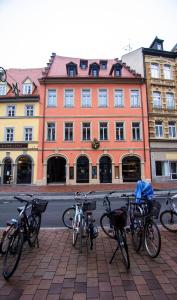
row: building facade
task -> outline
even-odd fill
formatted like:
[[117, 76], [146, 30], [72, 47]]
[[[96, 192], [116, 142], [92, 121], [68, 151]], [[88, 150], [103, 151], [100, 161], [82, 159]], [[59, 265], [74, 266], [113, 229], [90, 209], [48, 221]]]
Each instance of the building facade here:
[[68, 185], [84, 183], [90, 184], [107, 183], [118, 183], [135, 181], [141, 178], [151, 181], [150, 170], [150, 165], [148, 131], [148, 117], [147, 112], [146, 89], [145, 83], [143, 78], [135, 72], [132, 71], [118, 60], [92, 60], [64, 57], [58, 56], [53, 53], [40, 79], [40, 109], [39, 134], [38, 165], [37, 184], [54, 184], [63, 183]]
[[42, 69], [9, 69], [7, 72], [7, 82], [0, 82], [0, 161], [0, 176], [2, 184], [36, 184], [37, 178], [37, 166], [38, 148], [39, 126], [39, 83], [38, 78], [40, 78], [42, 74]]
[[150, 143], [151, 163], [152, 179], [157, 182], [166, 181], [177, 180], [177, 51], [176, 53], [177, 47], [175, 47], [170, 51], [164, 51], [163, 46], [163, 40], [156, 37], [149, 48], [141, 48], [134, 51], [123, 56], [122, 60], [129, 65], [146, 78], [147, 89], [149, 124], [149, 137]]

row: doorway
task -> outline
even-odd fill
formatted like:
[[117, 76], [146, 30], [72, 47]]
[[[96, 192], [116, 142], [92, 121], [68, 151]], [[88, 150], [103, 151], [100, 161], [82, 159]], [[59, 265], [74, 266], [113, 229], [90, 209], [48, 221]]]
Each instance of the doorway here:
[[8, 157], [4, 159], [4, 165], [3, 180], [3, 184], [10, 184], [12, 180], [12, 162], [11, 158]]
[[60, 156], [54, 156], [50, 158], [49, 158], [47, 162], [47, 183], [65, 183], [66, 181], [66, 159]]
[[122, 161], [122, 174], [123, 182], [135, 182], [141, 179], [141, 168], [140, 159], [138, 157], [132, 156], [126, 156], [128, 157], [124, 157]]
[[77, 165], [76, 178], [76, 182], [79, 183], [89, 183], [89, 159], [85, 156], [80, 156], [77, 160]]
[[17, 161], [17, 184], [31, 184], [32, 180], [32, 160], [29, 156], [25, 155], [22, 155]]
[[99, 165], [100, 181], [100, 183], [112, 183], [112, 161], [110, 157], [108, 156], [103, 156], [100, 158]]

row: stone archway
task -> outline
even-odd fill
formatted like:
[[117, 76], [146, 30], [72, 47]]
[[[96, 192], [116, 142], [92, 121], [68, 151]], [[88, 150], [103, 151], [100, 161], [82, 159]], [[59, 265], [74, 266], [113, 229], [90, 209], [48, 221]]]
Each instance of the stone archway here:
[[47, 162], [47, 183], [65, 183], [66, 181], [66, 159], [58, 155], [57, 155], [49, 158]]

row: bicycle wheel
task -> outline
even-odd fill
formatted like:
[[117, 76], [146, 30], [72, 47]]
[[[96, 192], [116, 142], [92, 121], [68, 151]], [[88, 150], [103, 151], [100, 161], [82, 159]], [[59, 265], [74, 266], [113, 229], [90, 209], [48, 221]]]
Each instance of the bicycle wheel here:
[[123, 229], [119, 229], [118, 232], [118, 241], [122, 256], [123, 257], [123, 261], [128, 271], [129, 267], [130, 269], [130, 264], [129, 255], [127, 242], [126, 237], [125, 230]]
[[13, 224], [8, 226], [7, 227], [3, 232], [3, 233], [0, 243], [0, 252], [1, 254], [5, 254], [8, 246], [9, 240], [10, 237], [15, 230], [17, 228], [13, 225], [15, 224]]
[[145, 247], [147, 252], [149, 256], [153, 258], [157, 257], [160, 251], [161, 247], [161, 238], [159, 229], [156, 223], [152, 221], [149, 221], [145, 226], [144, 237]]
[[24, 237], [22, 232], [18, 229], [10, 236], [9, 241], [6, 252], [4, 257], [3, 266], [3, 275], [5, 279], [9, 279], [13, 274], [15, 271], [17, 267], [21, 256], [23, 245]]
[[75, 213], [75, 209], [76, 208], [72, 207], [67, 209], [63, 212], [62, 219], [62, 221], [65, 226], [70, 229], [74, 228], [73, 227], [72, 225]]
[[28, 217], [29, 229], [28, 243], [30, 247], [34, 247], [37, 240], [40, 228], [41, 222], [41, 215], [30, 214]]
[[134, 218], [133, 223], [131, 225], [131, 229], [132, 241], [134, 248], [136, 252], [139, 252], [141, 248], [143, 238], [143, 234], [140, 224], [141, 224], [141, 220], [137, 218]]
[[167, 210], [163, 211], [160, 215], [160, 221], [163, 227], [169, 231], [172, 232], [177, 232], [177, 213], [173, 211], [169, 210]]
[[113, 225], [112, 227], [111, 224], [109, 214], [110, 213], [105, 213], [101, 216], [100, 221], [100, 225], [102, 229], [106, 235], [113, 239], [115, 239], [115, 233]]

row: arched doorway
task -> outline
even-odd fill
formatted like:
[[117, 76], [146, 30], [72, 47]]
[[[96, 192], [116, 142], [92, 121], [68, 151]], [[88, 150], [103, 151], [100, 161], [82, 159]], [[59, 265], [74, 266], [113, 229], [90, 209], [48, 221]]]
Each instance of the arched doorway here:
[[11, 158], [7, 157], [4, 159], [4, 163], [3, 178], [3, 184], [10, 184], [12, 179], [12, 162]]
[[108, 156], [102, 156], [100, 159], [99, 163], [100, 179], [100, 183], [112, 183], [112, 161], [110, 157]]
[[122, 161], [122, 174], [123, 182], [136, 182], [137, 180], [141, 179], [141, 166], [140, 159], [138, 157], [134, 156], [126, 156], [128, 157], [124, 157]]
[[60, 156], [54, 156], [50, 158], [49, 158], [47, 162], [47, 183], [65, 183], [66, 181], [66, 159]]
[[85, 156], [80, 156], [77, 160], [77, 165], [76, 178], [76, 182], [79, 183], [89, 183], [89, 159]]
[[32, 180], [32, 161], [31, 157], [27, 155], [22, 155], [24, 156], [20, 156], [17, 161], [17, 184], [31, 184]]

